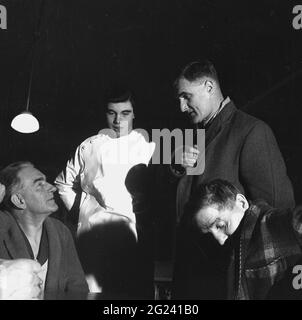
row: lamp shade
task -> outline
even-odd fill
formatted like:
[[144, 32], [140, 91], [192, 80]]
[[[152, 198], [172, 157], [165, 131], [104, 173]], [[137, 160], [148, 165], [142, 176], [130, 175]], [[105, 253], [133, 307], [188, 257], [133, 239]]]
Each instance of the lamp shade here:
[[31, 133], [35, 132], [39, 130], [39, 123], [37, 119], [29, 112], [28, 111], [24, 111], [15, 117], [14, 118], [11, 123], [11, 127], [15, 130], [21, 133]]

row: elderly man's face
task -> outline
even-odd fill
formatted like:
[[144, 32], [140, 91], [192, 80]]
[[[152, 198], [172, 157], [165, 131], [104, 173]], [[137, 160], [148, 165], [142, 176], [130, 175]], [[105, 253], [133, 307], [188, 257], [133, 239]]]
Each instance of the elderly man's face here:
[[184, 78], [180, 78], [178, 82], [178, 86], [177, 90], [178, 96], [180, 102], [180, 106], [181, 112], [187, 113], [192, 123], [196, 124], [208, 119], [213, 112], [213, 108], [210, 102], [210, 95], [208, 85], [208, 83], [205, 78], [204, 80], [199, 80], [191, 82]]
[[238, 194], [236, 199], [233, 203], [233, 207], [226, 207], [220, 210], [214, 205], [204, 207], [197, 212], [195, 216], [195, 220], [199, 229], [204, 233], [211, 233], [215, 239], [219, 242], [220, 245], [223, 245], [228, 238], [230, 236], [235, 232], [238, 227], [243, 216], [249, 205], [247, 201], [243, 195]]
[[47, 182], [46, 181], [46, 177], [40, 171], [35, 168], [31, 166], [25, 166], [18, 174], [22, 187], [22, 188], [19, 192], [22, 196], [24, 200], [25, 205], [25, 209], [33, 214], [50, 214], [56, 211], [58, 207], [54, 199], [54, 192], [56, 191], [56, 187]]
[[109, 103], [107, 107], [107, 124], [110, 129], [114, 130], [114, 133], [115, 131], [117, 137], [119, 137], [127, 135], [131, 132], [133, 128], [133, 124], [134, 114], [132, 105], [130, 101], [125, 101], [127, 102], [113, 103]]

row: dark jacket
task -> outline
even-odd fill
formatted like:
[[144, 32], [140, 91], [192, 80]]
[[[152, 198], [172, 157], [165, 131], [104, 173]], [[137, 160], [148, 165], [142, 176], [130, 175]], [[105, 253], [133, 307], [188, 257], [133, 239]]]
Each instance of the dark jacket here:
[[[47, 277], [46, 275], [45, 291], [51, 297], [55, 297], [60, 294], [84, 293], [88, 293], [88, 288], [83, 271], [78, 258], [70, 231], [58, 220], [49, 217], [45, 220], [44, 225], [48, 238], [49, 252]], [[29, 259], [31, 258], [26, 246], [24, 238], [14, 218], [8, 212], [0, 212], [0, 259], [17, 259], [22, 258]]]

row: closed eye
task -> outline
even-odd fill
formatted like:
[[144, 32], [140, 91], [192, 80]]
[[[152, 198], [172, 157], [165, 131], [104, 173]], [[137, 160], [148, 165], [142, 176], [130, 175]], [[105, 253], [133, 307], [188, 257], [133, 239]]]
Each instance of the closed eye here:
[[191, 97], [191, 95], [187, 93], [182, 93], [179, 95], [179, 99], [181, 99], [181, 98], [185, 100], [189, 100]]
[[132, 111], [126, 111], [121, 113], [123, 114], [122, 115], [126, 116], [132, 113], [130, 112]]

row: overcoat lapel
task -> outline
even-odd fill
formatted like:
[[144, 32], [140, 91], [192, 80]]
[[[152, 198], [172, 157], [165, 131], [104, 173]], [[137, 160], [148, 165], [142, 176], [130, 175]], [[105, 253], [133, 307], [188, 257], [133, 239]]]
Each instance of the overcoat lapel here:
[[23, 236], [19, 227], [16, 221], [12, 215], [6, 212], [1, 213], [5, 215], [9, 224], [9, 229], [3, 241], [4, 241], [4, 245], [7, 251], [7, 252], [11, 259], [19, 259], [23, 258], [27, 259], [31, 259], [30, 255], [27, 249]]
[[54, 224], [50, 219], [46, 219], [44, 223], [46, 230], [48, 238], [49, 247], [48, 270], [46, 280], [46, 290], [54, 291], [58, 290], [59, 283], [58, 278], [59, 271], [62, 254], [62, 246], [61, 246], [59, 234]]

